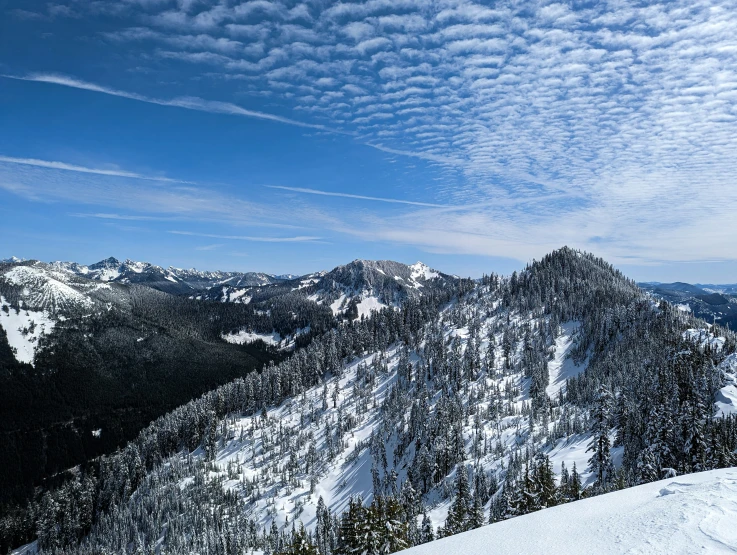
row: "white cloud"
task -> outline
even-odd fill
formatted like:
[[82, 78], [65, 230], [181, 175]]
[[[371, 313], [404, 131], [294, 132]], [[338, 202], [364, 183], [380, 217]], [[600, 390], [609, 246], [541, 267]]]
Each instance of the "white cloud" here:
[[321, 237], [309, 236], [277, 237], [259, 236], [227, 235], [200, 233], [174, 230], [167, 232], [171, 234], [222, 239], [257, 242], [278, 243], [289, 243], [294, 242], [299, 243], [320, 241]]
[[[94, 218], [105, 220], [182, 221], [218, 222], [232, 225], [292, 229], [300, 228], [305, 221], [318, 226], [323, 222], [330, 222], [332, 218], [323, 216], [320, 211], [294, 203], [277, 206], [245, 199], [240, 196], [221, 193], [209, 187], [171, 180], [155, 180], [155, 185], [140, 182], [148, 177], [118, 169], [113, 172], [85, 171], [89, 169], [58, 162], [50, 163], [34, 159], [33, 164], [0, 161], [0, 190], [37, 202], [100, 207], [88, 212], [79, 211], [70, 215], [75, 217]], [[288, 214], [283, 208], [289, 205]]]
[[[57, 76], [35, 76], [34, 80], [52, 82], [159, 104], [266, 119], [325, 130], [341, 130], [389, 156], [411, 157], [434, 165], [438, 178], [431, 204], [468, 207], [432, 221], [437, 229], [427, 229], [427, 207], [408, 205], [401, 222], [374, 217], [375, 238], [418, 245], [430, 249], [449, 249], [458, 240], [470, 253], [538, 256], [552, 244], [576, 244], [619, 259], [661, 260], [737, 259], [732, 237], [737, 236], [737, 221], [731, 207], [737, 205], [737, 188], [729, 179], [737, 174], [737, 48], [734, 41], [737, 13], [732, 0], [638, 2], [611, 0], [581, 5], [560, 2], [534, 3], [505, 0], [493, 4], [460, 0], [375, 0], [292, 6], [292, 2], [257, 0], [230, 7], [228, 3], [210, 2], [200, 10], [153, 3], [144, 10], [131, 4], [126, 8], [137, 25], [114, 33], [113, 47], [153, 41], [164, 64], [170, 57], [207, 67], [210, 76], [242, 79], [271, 98], [283, 113], [298, 112], [326, 127], [248, 110], [234, 104], [191, 98], [160, 100]], [[331, 230], [352, 227], [333, 220]]]
[[408, 205], [429, 207], [446, 208], [445, 205], [399, 199], [385, 198], [361, 195], [337, 192], [331, 192], [312, 189], [308, 188], [281, 186], [267, 186], [268, 188], [315, 195], [348, 198], [360, 200], [365, 200]]
[[48, 83], [106, 94], [159, 105], [175, 107], [199, 111], [234, 115], [268, 120], [286, 124], [338, 133], [345, 133], [339, 130], [332, 129], [320, 124], [311, 124], [272, 114], [245, 109], [233, 103], [207, 100], [197, 97], [179, 97], [171, 99], [160, 99], [138, 94], [105, 87], [66, 76], [50, 74], [32, 74], [25, 76], [2, 75], [4, 77], [19, 80]]
[[54, 161], [49, 161], [27, 158], [17, 158], [0, 155], [0, 162], [10, 164], [16, 164], [68, 171], [109, 176], [123, 177], [172, 183], [193, 184], [193, 182], [180, 180], [159, 176], [146, 175], [138, 173], [117, 169], [110, 169], [92, 168], [86, 167]]

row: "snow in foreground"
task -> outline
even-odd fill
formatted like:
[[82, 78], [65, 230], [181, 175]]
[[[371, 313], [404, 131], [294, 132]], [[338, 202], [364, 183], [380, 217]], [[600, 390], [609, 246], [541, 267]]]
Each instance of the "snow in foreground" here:
[[737, 467], [676, 477], [544, 510], [416, 547], [405, 552], [409, 555], [447, 555], [460, 552], [464, 555], [561, 553], [572, 554], [619, 554], [623, 553], [652, 554], [737, 553]]

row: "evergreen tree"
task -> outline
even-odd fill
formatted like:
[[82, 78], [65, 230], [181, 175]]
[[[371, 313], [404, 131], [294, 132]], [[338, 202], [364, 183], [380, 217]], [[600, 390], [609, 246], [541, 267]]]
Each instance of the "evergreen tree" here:
[[473, 501], [469, 516], [467, 528], [470, 529], [474, 529], [479, 528], [484, 525], [484, 512], [482, 503], [479, 495], [473, 495]]
[[576, 464], [574, 460], [574, 462], [567, 485], [566, 494], [567, 499], [571, 501], [575, 501], [581, 499], [582, 487], [579, 472], [578, 474]]
[[472, 503], [470, 488], [466, 469], [464, 464], [460, 463], [457, 468], [455, 487], [455, 497], [450, 507], [448, 515], [444, 527], [445, 535], [451, 535], [468, 530], [471, 513]]
[[433, 529], [432, 522], [426, 513], [424, 513], [422, 522], [421, 531], [421, 543], [427, 543], [435, 540], [435, 534]]
[[543, 454], [538, 454], [535, 459], [535, 464], [533, 474], [534, 487], [539, 507], [544, 508], [555, 506], [559, 503], [559, 493], [555, 481], [552, 465], [548, 456]]
[[599, 395], [592, 415], [593, 421], [592, 431], [593, 437], [587, 448], [587, 452], [593, 452], [589, 462], [588, 470], [596, 474], [597, 480], [598, 487], [605, 487], [609, 479], [614, 477], [606, 475], [611, 466], [609, 431], [609, 424], [611, 408], [611, 394], [603, 385], [599, 391]]
[[300, 522], [299, 529], [291, 533], [291, 540], [286, 547], [278, 552], [279, 555], [316, 555], [320, 554], [318, 547], [314, 544], [304, 528], [304, 525]]

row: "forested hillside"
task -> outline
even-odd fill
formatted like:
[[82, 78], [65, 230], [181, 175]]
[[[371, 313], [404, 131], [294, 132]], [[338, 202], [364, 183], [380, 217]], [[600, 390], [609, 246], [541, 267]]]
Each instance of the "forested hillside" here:
[[[100, 282], [62, 273], [43, 263], [0, 264], [0, 432], [1, 442], [0, 507], [10, 507], [15, 502], [24, 502], [35, 487], [59, 472], [123, 445], [156, 417], [221, 384], [254, 371], [270, 361], [281, 359], [285, 354], [261, 343], [230, 345], [221, 338], [232, 328], [273, 329], [281, 319], [291, 322], [280, 327], [287, 331], [296, 329], [291, 316], [259, 312], [257, 307], [198, 301], [157, 291], [147, 286]], [[310, 312], [304, 310], [300, 324], [318, 330], [331, 328], [333, 317], [329, 310], [317, 306]]]
[[733, 465], [737, 446], [735, 335], [652, 299], [603, 260], [564, 247], [506, 279], [492, 274], [477, 283], [458, 279], [428, 294], [404, 298], [400, 311], [388, 306], [363, 319], [344, 319], [281, 362], [221, 386], [157, 419], [121, 450], [79, 470], [65, 484], [36, 498], [26, 509], [3, 519], [5, 537], [20, 543], [35, 533], [44, 552], [85, 553], [240, 553], [258, 550], [269, 553], [386, 553], [556, 505], [677, 474]]

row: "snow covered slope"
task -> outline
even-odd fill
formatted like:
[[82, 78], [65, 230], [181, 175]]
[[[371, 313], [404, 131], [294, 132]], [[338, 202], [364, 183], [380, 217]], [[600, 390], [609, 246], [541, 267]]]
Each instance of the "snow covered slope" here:
[[737, 469], [729, 468], [687, 475], [651, 483], [552, 508], [490, 525], [404, 551], [408, 555], [438, 555], [461, 554], [466, 555], [571, 554], [655, 554], [736, 553], [737, 547]]
[[280, 280], [274, 276], [261, 275], [265, 278], [259, 283], [231, 280], [221, 282], [199, 297], [223, 302], [248, 303], [252, 301], [298, 294], [310, 301], [330, 308], [334, 316], [345, 316], [351, 319], [366, 317], [374, 311], [389, 307], [398, 308], [407, 298], [416, 298], [445, 288], [459, 279], [431, 269], [421, 262], [411, 265], [385, 260], [355, 260], [347, 264], [339, 266], [328, 272], [318, 272], [283, 281], [268, 281], [268, 277]]
[[[415, 442], [408, 439], [415, 427], [426, 427], [424, 434], [438, 436], [432, 441], [450, 447], [452, 431], [439, 431], [445, 413], [472, 411], [477, 417], [465, 417], [459, 429], [468, 459], [477, 461], [474, 476], [495, 477], [509, 464], [509, 457], [525, 442], [549, 453], [555, 473], [560, 473], [562, 462], [569, 468], [576, 462], [584, 485], [594, 480], [587, 468], [586, 449], [592, 435], [584, 433], [546, 445], [541, 437], [531, 437], [526, 411], [531, 401], [529, 393], [530, 381], [517, 366], [522, 356], [522, 343], [511, 350], [509, 366], [503, 356], [489, 354], [505, 344], [507, 312], [491, 313], [495, 296], [478, 295], [446, 307], [428, 331], [428, 339], [413, 351], [399, 345], [357, 358], [321, 383], [269, 410], [230, 419], [210, 471], [210, 478], [223, 480], [224, 487], [243, 496], [245, 512], [266, 530], [274, 523], [281, 528], [297, 517], [310, 531], [315, 529], [318, 498], [336, 515], [344, 512], [351, 497], [359, 495], [368, 502], [373, 498], [376, 486], [387, 494], [410, 477], [416, 485], [423, 479], [417, 472], [418, 454]], [[567, 359], [579, 325], [572, 321], [548, 332], [548, 349], [555, 351], [550, 373], [555, 393], [571, 378], [586, 368]], [[427, 513], [434, 527], [442, 525], [448, 514], [455, 475], [450, 464], [425, 491]], [[408, 389], [410, 381], [423, 384], [425, 373], [441, 373], [440, 366], [467, 367], [464, 390], [449, 398], [433, 391]], [[512, 313], [512, 329], [547, 328], [549, 319]], [[226, 337], [229, 342], [277, 339], [243, 332]], [[389, 461], [383, 469], [373, 461], [379, 459]], [[484, 511], [488, 513], [491, 501], [486, 495]], [[617, 461], [621, 449], [613, 450]], [[285, 482], [285, 471], [293, 477]], [[396, 420], [386, 415], [401, 414]], [[193, 478], [185, 477], [182, 487]]]
[[724, 386], [717, 392], [716, 399], [716, 406], [717, 410], [720, 415], [737, 414], [737, 354], [733, 353], [726, 358], [719, 366], [724, 380]]
[[101, 285], [60, 272], [43, 263], [15, 263], [0, 268], [0, 326], [4, 330], [9, 345], [17, 361], [34, 365], [35, 355], [44, 338], [50, 334], [58, 321], [74, 314], [78, 316], [88, 315], [93, 309], [95, 303], [91, 295]]
[[0, 326], [5, 332], [8, 343], [16, 359], [20, 362], [33, 364], [37, 347], [40, 339], [50, 333], [56, 323], [46, 311], [36, 311], [10, 307], [4, 297], [0, 294]]
[[323, 276], [308, 288], [310, 298], [319, 303], [329, 305], [335, 314], [347, 314], [353, 317], [367, 316], [373, 311], [388, 307], [397, 307], [408, 298], [415, 298], [438, 290], [457, 280], [451, 276], [437, 272], [420, 262], [410, 265], [384, 260], [355, 260], [348, 264], [337, 267]]
[[72, 282], [69, 277], [61, 273], [50, 270], [46, 265], [37, 264], [32, 266], [19, 265], [1, 273], [0, 277], [6, 284], [18, 288], [24, 303], [32, 308], [39, 308], [53, 310], [67, 310], [82, 306], [90, 306], [92, 303], [80, 289], [81, 283]]

